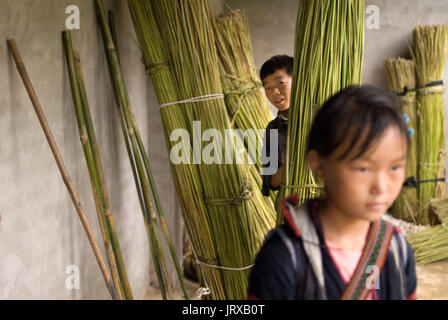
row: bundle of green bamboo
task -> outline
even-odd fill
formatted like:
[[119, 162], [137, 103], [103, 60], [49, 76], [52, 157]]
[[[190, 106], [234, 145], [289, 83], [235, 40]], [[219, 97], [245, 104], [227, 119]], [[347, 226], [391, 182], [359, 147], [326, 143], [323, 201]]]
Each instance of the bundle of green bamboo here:
[[[165, 52], [161, 38], [151, 5], [148, 1], [128, 0], [129, 6], [137, 36], [143, 55], [143, 61], [147, 72], [151, 77], [159, 103], [163, 104], [178, 100], [175, 80], [171, 70], [168, 65], [168, 58]], [[194, 245], [196, 255], [207, 261], [214, 262], [218, 260], [206, 213], [205, 205], [201, 195], [201, 188], [197, 178], [199, 174], [197, 166], [188, 161], [174, 164], [171, 160], [172, 174], [182, 209], [185, 225], [191, 241]], [[160, 109], [167, 145], [169, 151], [179, 143], [170, 139], [171, 133], [178, 129], [187, 131], [188, 125], [182, 113], [178, 111], [179, 105], [170, 105]], [[211, 291], [210, 298], [215, 299], [225, 299], [223, 280], [218, 269], [203, 268], [199, 275], [208, 280], [208, 286]], [[192, 146], [189, 141], [182, 140], [180, 142], [183, 151]], [[200, 229], [201, 233], [195, 231]]]
[[[182, 161], [172, 165], [174, 179], [182, 206], [185, 224], [203, 276], [202, 283], [209, 286], [211, 299], [243, 299], [246, 295], [248, 273], [266, 233], [274, 224], [272, 210], [268, 207], [259, 189], [253, 188], [254, 183], [246, 165], [235, 164], [213, 163], [207, 164], [200, 159], [201, 154], [195, 153], [192, 157], [183, 153]], [[219, 74], [219, 68], [210, 12], [206, 0], [187, 0], [150, 1], [151, 6], [136, 0], [128, 0], [147, 70], [152, 77], [159, 101], [166, 135], [168, 139], [175, 128], [184, 128], [191, 138], [196, 132], [200, 140], [203, 132], [208, 129], [214, 129], [221, 137], [225, 137], [225, 130], [232, 128], [224, 102]], [[211, 147], [215, 153], [223, 156], [223, 146], [215, 139], [206, 147]], [[190, 148], [201, 141], [181, 139], [182, 148]], [[236, 153], [233, 145], [230, 150], [224, 151]], [[170, 148], [174, 142], [167, 139]], [[163, 44], [160, 34], [165, 35]]]
[[[255, 67], [247, 17], [241, 10], [234, 10], [214, 20], [215, 37], [219, 61], [220, 76], [225, 98], [226, 106], [233, 126], [244, 131], [248, 129], [260, 129], [256, 133], [255, 137], [249, 136], [247, 145], [255, 145], [262, 140], [263, 131], [272, 117], [268, 105], [267, 98], [263, 91], [261, 82]], [[259, 170], [261, 168], [260, 163], [256, 162]]]
[[437, 216], [437, 217], [443, 225], [444, 224], [448, 223], [448, 199], [434, 199], [430, 201], [429, 208], [433, 215]]
[[[131, 106], [121, 68], [112, 18], [108, 23], [102, 0], [95, 0], [95, 6], [102, 35], [111, 80], [115, 90], [115, 96], [124, 139], [125, 141], [131, 166], [134, 176], [138, 195], [147, 233], [155, 268], [163, 298], [173, 298], [173, 293], [170, 281], [159, 235], [159, 226], [158, 217], [176, 269], [185, 297], [188, 298], [183, 276], [170, 235], [169, 234], [157, 191], [151, 171], [148, 157], [141, 138]], [[152, 199], [154, 199], [156, 210], [153, 207]]]
[[[385, 67], [389, 89], [399, 95], [402, 111], [408, 119], [408, 126], [413, 130], [406, 168], [406, 177], [417, 177], [417, 155], [418, 151], [417, 144], [417, 124], [418, 120], [416, 90], [417, 84], [414, 61], [401, 58], [391, 58], [386, 60]], [[394, 217], [416, 223], [418, 223], [417, 216], [419, 208], [417, 192], [417, 188], [411, 187], [403, 187], [402, 191], [392, 207], [391, 213]]]
[[[319, 0], [302, 0], [300, 4], [297, 20], [295, 46], [293, 80], [291, 92], [291, 101], [288, 126], [288, 137], [285, 167], [279, 196], [281, 200], [297, 191], [300, 203], [320, 193], [320, 188], [310, 169], [306, 160], [306, 139], [311, 126], [314, 111], [328, 98], [338, 91], [350, 85], [360, 84], [361, 80], [362, 63], [364, 46], [364, 14], [365, 0], [351, 0], [335, 1]], [[282, 216], [281, 208], [277, 207], [277, 215]]]
[[446, 259], [448, 258], [448, 225], [444, 225], [434, 226], [427, 230], [420, 232], [408, 235], [407, 238], [414, 250], [415, 259], [418, 264], [424, 264], [431, 263]]
[[[411, 52], [416, 65], [416, 69], [418, 84], [418, 99], [420, 115], [418, 125], [418, 180], [438, 180], [445, 177], [445, 145], [443, 85], [442, 81], [445, 67], [448, 41], [448, 25], [437, 25], [433, 26], [416, 26], [413, 31], [414, 43]], [[446, 186], [444, 181], [436, 182], [430, 182], [420, 183], [418, 187], [418, 195], [420, 206], [417, 221], [423, 224], [433, 224], [437, 221], [436, 217], [430, 216], [427, 206], [432, 198], [446, 198]]]
[[[219, 61], [220, 76], [227, 109], [233, 127], [242, 131], [243, 136], [245, 149], [247, 162], [255, 164], [255, 167], [249, 167], [257, 188], [261, 188], [262, 181], [260, 173], [262, 167], [257, 148], [262, 145], [264, 130], [272, 117], [262, 85], [255, 67], [247, 17], [241, 10], [234, 10], [214, 20], [215, 37]], [[271, 197], [272, 207], [276, 196], [271, 192]]]
[[69, 31], [63, 31], [63, 42], [66, 56], [67, 66], [72, 93], [80, 136], [89, 172], [95, 204], [99, 220], [100, 227], [112, 277], [117, 293], [119, 299], [133, 299], [123, 259], [114, 221], [109, 202], [109, 198], [106, 185], [101, 158], [88, 102], [85, 86], [83, 78], [81, 64], [78, 52], [74, 52]]

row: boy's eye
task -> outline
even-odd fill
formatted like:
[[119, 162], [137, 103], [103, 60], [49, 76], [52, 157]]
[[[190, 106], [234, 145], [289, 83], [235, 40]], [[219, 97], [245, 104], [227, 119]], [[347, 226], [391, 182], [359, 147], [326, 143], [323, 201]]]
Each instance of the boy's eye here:
[[369, 168], [365, 167], [358, 167], [356, 170], [360, 172], [364, 173], [369, 171]]

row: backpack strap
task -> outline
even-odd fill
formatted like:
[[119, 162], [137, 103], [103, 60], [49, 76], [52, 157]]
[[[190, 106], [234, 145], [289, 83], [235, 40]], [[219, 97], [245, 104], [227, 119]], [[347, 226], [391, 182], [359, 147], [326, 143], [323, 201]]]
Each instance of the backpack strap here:
[[298, 269], [297, 257], [292, 240], [291, 240], [283, 229], [279, 227], [275, 229], [276, 232], [287, 249], [291, 257], [292, 262], [294, 270]]
[[407, 262], [407, 246], [404, 237], [401, 233], [395, 233], [391, 240], [390, 247], [391, 252], [393, 256], [396, 267], [400, 280], [400, 284], [401, 294], [404, 300], [407, 297], [405, 285], [406, 283], [405, 278], [405, 274], [404, 270], [406, 266]]
[[323, 300], [327, 300], [326, 294], [322, 259], [321, 248], [317, 232], [314, 225], [309, 216], [307, 210], [307, 203], [306, 203], [299, 207], [295, 207], [291, 204], [285, 201], [285, 205], [290, 219], [290, 223], [293, 222], [295, 226], [300, 232], [304, 249], [317, 280], [319, 289], [319, 298]]

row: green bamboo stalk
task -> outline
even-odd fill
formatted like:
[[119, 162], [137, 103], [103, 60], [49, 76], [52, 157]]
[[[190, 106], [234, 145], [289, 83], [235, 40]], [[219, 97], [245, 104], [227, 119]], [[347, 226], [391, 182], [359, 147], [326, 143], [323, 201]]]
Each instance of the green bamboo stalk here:
[[97, 208], [99, 210], [98, 215], [105, 248], [114, 284], [119, 298], [123, 300], [123, 292], [122, 292], [116, 259], [114, 251], [112, 247], [110, 236], [109, 229], [104, 210], [104, 205], [100, 193], [100, 183], [98, 177], [97, 168], [94, 161], [88, 134], [86, 128], [86, 124], [83, 112], [82, 101], [79, 85], [76, 72], [75, 62], [70, 33], [69, 31], [64, 31], [62, 34], [65, 53], [71, 88], [80, 137], [86, 161], [89, 171], [89, 176], [91, 180], [93, 194]]
[[[408, 60], [401, 58], [391, 58], [386, 60], [385, 67], [388, 84], [390, 90], [400, 95], [400, 103], [402, 110], [409, 118], [408, 126], [413, 130], [410, 147], [408, 151], [408, 158], [406, 166], [406, 177], [417, 177], [417, 166], [418, 148], [417, 141], [418, 134], [417, 125], [418, 121], [416, 92], [417, 82], [415, 70], [415, 62], [412, 60]], [[399, 196], [392, 207], [391, 213], [394, 217], [415, 223], [419, 223], [417, 219], [419, 208], [417, 189], [412, 187], [403, 187]]]
[[[418, 163], [418, 180], [423, 180], [441, 178], [445, 177], [445, 140], [443, 86], [424, 87], [429, 83], [443, 79], [447, 54], [448, 38], [448, 25], [436, 25], [434, 26], [416, 26], [413, 31], [414, 43], [410, 50], [416, 65], [416, 70], [419, 89], [417, 93], [420, 115], [418, 123]], [[423, 183], [419, 185], [418, 190], [420, 209], [417, 221], [422, 224], [434, 224], [438, 222], [436, 217], [431, 216], [427, 206], [433, 198], [446, 198], [446, 183]]]
[[[201, 191], [202, 184], [198, 182], [198, 169], [196, 165], [181, 163], [175, 165], [170, 161], [173, 180], [178, 194], [184, 218], [184, 222], [196, 254], [206, 261], [212, 262], [217, 260], [214, 241], [211, 232]], [[142, 50], [144, 63], [147, 73], [151, 75], [156, 93], [160, 104], [179, 100], [175, 89], [176, 87], [175, 80], [170, 69], [166, 63], [168, 58], [165, 52], [161, 37], [149, 2], [136, 0], [129, 0], [128, 2], [137, 36]], [[168, 151], [176, 144], [170, 140], [170, 133], [177, 129], [188, 129], [187, 119], [179, 111], [179, 105], [171, 105], [160, 109]], [[220, 299], [225, 299], [223, 280], [219, 271], [212, 268], [204, 268], [199, 266], [202, 287], [207, 285], [211, 290], [210, 294], [203, 298]], [[185, 147], [191, 147], [190, 142], [182, 141]]]
[[[160, 201], [158, 193], [152, 173], [150, 167], [149, 160], [140, 135], [139, 130], [135, 130], [135, 132], [140, 153], [142, 156], [147, 175], [151, 188], [153, 197], [160, 222], [166, 240], [172, 257], [185, 298], [189, 299], [184, 279], [173, 243], [171, 239]], [[114, 21], [114, 17], [112, 11], [109, 11], [109, 22], [112, 38], [116, 40], [114, 42], [117, 49], [117, 54], [119, 58], [119, 53], [118, 46], [115, 34], [116, 34], [116, 30]], [[133, 111], [130, 114], [133, 127], [137, 128], [136, 120]], [[126, 96], [128, 97], [127, 91]]]
[[63, 180], [66, 186], [89, 241], [100, 269], [107, 288], [113, 300], [119, 299], [116, 289], [107, 269], [106, 265], [99, 249], [83, 208], [80, 201], [71, 179], [65, 166], [60, 153], [40, 104], [17, 47], [14, 39], [8, 39], [7, 42], [9, 48], [12, 54], [19, 73], [22, 79], [45, 135]]
[[103, 4], [101, 0], [95, 0], [95, 6], [97, 13], [99, 23], [106, 49], [106, 55], [110, 61], [111, 68], [114, 87], [116, 88], [127, 127], [127, 133], [129, 137], [135, 160], [140, 181], [143, 198], [145, 204], [146, 210], [142, 209], [151, 249], [156, 270], [163, 297], [173, 298], [172, 290], [158, 233], [157, 218], [153, 210], [152, 204], [149, 191], [149, 187], [144, 170], [136, 136], [137, 128], [133, 126], [131, 117], [130, 104], [128, 98], [120, 65], [118, 59], [117, 52], [106, 17]]
[[[207, 262], [202, 257], [196, 260], [208, 263], [200, 266], [203, 270], [218, 269], [222, 277], [222, 282], [216, 285], [219, 291], [223, 291], [226, 299], [244, 299], [247, 292], [247, 280], [251, 266], [267, 231], [272, 228], [270, 217], [271, 213], [261, 203], [265, 201], [258, 188], [253, 188], [254, 182], [247, 166], [236, 164], [206, 163], [202, 161], [198, 164], [191, 183], [192, 189], [185, 189], [185, 192], [200, 191], [195, 197], [203, 199], [194, 204], [201, 207], [205, 203], [205, 217], [204, 222], [208, 227], [215, 248], [211, 251], [218, 254], [215, 261]], [[166, 51], [173, 78], [177, 85], [173, 87], [178, 99], [171, 102], [212, 94], [222, 94], [222, 88], [219, 76], [218, 58], [208, 3], [204, 0], [169, 0], [165, 1], [151, 1], [158, 24], [159, 32], [164, 35]], [[184, 104], [177, 103], [176, 111], [191, 137], [194, 129], [194, 121], [201, 121], [200, 134], [207, 129], [217, 129], [223, 137], [226, 130], [232, 128], [223, 99], [219, 98]], [[223, 154], [222, 146], [216, 140], [210, 143], [218, 154]], [[157, 75], [156, 66], [147, 65], [150, 73]], [[190, 238], [202, 239], [193, 228]], [[167, 64], [163, 64], [161, 60], [156, 60], [160, 69], [165, 69]], [[161, 111], [165, 111], [168, 106], [163, 106]], [[197, 249], [196, 242], [192, 248]], [[206, 280], [209, 285], [212, 281]], [[193, 139], [193, 143], [199, 142]]]
[[311, 171], [306, 158], [307, 138], [311, 125], [314, 113], [329, 97], [349, 85], [360, 84], [361, 80], [362, 62], [364, 46], [364, 0], [346, 0], [338, 1], [316, 0], [304, 0], [300, 2], [296, 28], [293, 80], [292, 84], [287, 139], [287, 148], [284, 172], [277, 205], [278, 223], [282, 221], [282, 212], [280, 204], [288, 196], [297, 192], [299, 200], [299, 204], [310, 198], [320, 196], [321, 187]]
[[109, 198], [101, 159], [98, 145], [88, 102], [84, 82], [81, 64], [78, 51], [74, 53], [76, 71], [81, 97], [83, 112], [85, 119], [87, 131], [91, 147], [93, 157], [99, 178], [100, 187], [100, 193], [104, 207], [104, 213], [107, 220], [110, 237], [116, 260], [121, 283], [126, 299], [132, 300], [133, 298], [126, 270], [117, 234], [115, 223], [110, 206]]
[[[248, 137], [248, 141], [243, 141], [247, 152], [252, 152], [248, 148], [262, 143], [264, 131], [269, 121], [273, 120], [268, 106], [268, 102], [265, 94], [254, 62], [248, 22], [246, 15], [240, 10], [234, 10], [218, 18], [213, 18], [216, 44], [219, 60], [219, 66], [222, 85], [225, 96], [225, 100], [227, 109], [232, 126], [245, 132], [248, 130], [256, 130], [254, 135]], [[261, 189], [262, 181], [260, 173], [262, 168], [261, 161], [256, 156], [255, 168], [251, 169], [252, 178], [256, 184], [256, 187]], [[266, 206], [272, 207], [272, 212], [274, 213], [274, 205], [276, 194], [272, 191], [270, 200], [266, 199]], [[246, 153], [245, 158], [249, 158]]]
[[[129, 97], [126, 86], [124, 86], [124, 93], [126, 98], [128, 109], [124, 109], [125, 120], [126, 118], [126, 113], [129, 116], [134, 134], [137, 142], [138, 151], [144, 166], [143, 173], [145, 169], [148, 173], [149, 163], [147, 167], [145, 160], [146, 156], [146, 152], [144, 148], [131, 106], [130, 107]], [[155, 231], [151, 231], [153, 239], [157, 246], [157, 255], [163, 254], [163, 252], [158, 235], [158, 227], [153, 208], [151, 199], [149, 195], [149, 189], [143, 186], [144, 192], [148, 192], [148, 195], [146, 203], [150, 205], [145, 205], [147, 214], [151, 217], [154, 216], [153, 220], [155, 224]], [[163, 281], [164, 285], [167, 289], [168, 296], [171, 300], [173, 298], [171, 284], [167, 270], [165, 259], [163, 258], [158, 260], [159, 269], [163, 276]], [[111, 33], [111, 37], [115, 47], [117, 56], [118, 63], [120, 63], [119, 56], [119, 49], [116, 36], [116, 32], [113, 13], [110, 9], [108, 23]], [[149, 179], [151, 189], [155, 188], [151, 182]], [[146, 179], [143, 178], [146, 185], [147, 185]], [[152, 177], [150, 171], [149, 173]], [[186, 292], [185, 286], [184, 288]]]

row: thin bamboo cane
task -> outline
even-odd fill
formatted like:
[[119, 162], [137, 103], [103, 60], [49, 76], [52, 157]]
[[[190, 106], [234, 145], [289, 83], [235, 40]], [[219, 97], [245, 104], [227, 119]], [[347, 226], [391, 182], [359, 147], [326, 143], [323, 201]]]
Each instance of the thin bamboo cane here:
[[114, 300], [118, 299], [117, 292], [111, 279], [105, 263], [95, 239], [89, 224], [85, 213], [73, 184], [64, 164], [58, 148], [44, 114], [40, 103], [34, 90], [14, 39], [9, 39], [7, 43], [15, 61], [19, 73], [23, 81], [41, 125], [62, 177], [67, 188], [78, 215], [84, 228], [94, 253], [109, 292]]
[[124, 291], [126, 299], [132, 300], [133, 298], [126, 270], [117, 234], [115, 223], [110, 206], [108, 193], [100, 154], [89, 106], [85, 88], [79, 55], [76, 51], [74, 54], [78, 82], [80, 90], [83, 110], [83, 113], [85, 117], [86, 127], [92, 151], [93, 157], [99, 178], [100, 188], [100, 193], [104, 207], [104, 213], [107, 220], [112, 246], [116, 258], [120, 281]]
[[145, 224], [147, 230], [154, 262], [163, 297], [172, 299], [173, 294], [165, 262], [165, 260], [158, 233], [157, 215], [154, 212], [150, 195], [148, 181], [145, 172], [144, 166], [139, 149], [139, 145], [137, 137], [138, 133], [138, 129], [132, 119], [129, 99], [127, 93], [117, 54], [117, 49], [114, 45], [112, 35], [106, 17], [103, 4], [101, 0], [96, 0], [95, 3], [98, 19], [106, 49], [106, 55], [110, 62], [114, 87], [116, 88], [127, 127], [127, 131], [131, 144], [137, 169], [146, 210], [142, 208], [142, 212], [144, 216]]
[[89, 172], [89, 176], [91, 181], [93, 194], [98, 211], [97, 212], [100, 224], [107, 257], [113, 281], [119, 298], [123, 298], [115, 255], [111, 243], [108, 225], [106, 219], [103, 200], [99, 192], [100, 186], [96, 167], [94, 161], [89, 138], [86, 127], [86, 123], [84, 118], [83, 111], [81, 94], [78, 80], [76, 76], [74, 53], [72, 48], [71, 37], [69, 31], [63, 31], [63, 43], [65, 51], [68, 72], [77, 121], [79, 130], [80, 138]]
[[[133, 112], [130, 112], [131, 119], [135, 132], [139, 148], [140, 153], [142, 156], [143, 162], [145, 166], [147, 177], [149, 181], [151, 187], [153, 198], [155, 203], [156, 209], [164, 235], [170, 251], [177, 273], [185, 298], [188, 299], [188, 294], [185, 283], [181, 268], [175, 250], [174, 245], [171, 239], [162, 207], [160, 203], [160, 199], [150, 167], [149, 160], [140, 135], [137, 125], [135, 117]], [[112, 38], [116, 40], [114, 42], [117, 49], [117, 54], [119, 58], [119, 53], [118, 46], [115, 35], [116, 34], [115, 29], [114, 17], [112, 11], [109, 11], [109, 22]], [[127, 98], [128, 96], [127, 92], [126, 94]]]

